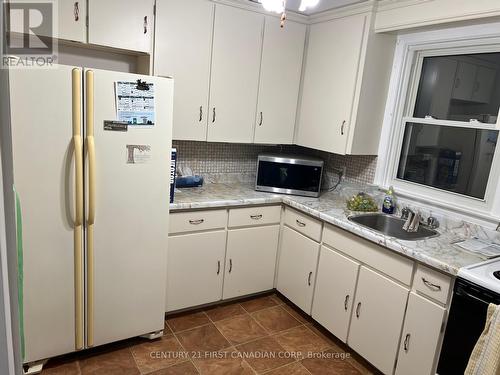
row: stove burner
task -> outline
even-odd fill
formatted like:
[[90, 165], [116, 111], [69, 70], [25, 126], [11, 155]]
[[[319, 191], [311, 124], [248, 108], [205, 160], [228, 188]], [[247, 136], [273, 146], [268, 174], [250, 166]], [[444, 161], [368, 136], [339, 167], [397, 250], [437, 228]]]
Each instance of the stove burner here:
[[496, 277], [498, 279], [500, 279], [500, 271], [496, 271], [493, 273], [494, 277]]

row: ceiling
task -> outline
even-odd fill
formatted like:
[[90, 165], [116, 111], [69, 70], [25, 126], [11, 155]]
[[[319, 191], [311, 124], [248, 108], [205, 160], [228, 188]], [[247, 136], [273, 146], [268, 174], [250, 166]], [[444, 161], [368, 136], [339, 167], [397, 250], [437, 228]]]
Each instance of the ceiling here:
[[[331, 9], [362, 2], [367, 0], [320, 0], [319, 4], [315, 8], [307, 9], [306, 12], [299, 12], [305, 14], [310, 15], [321, 12]], [[298, 12], [298, 9], [300, 4], [300, 0], [287, 0], [287, 8], [292, 11]]]
[[[319, 4], [316, 7], [309, 9], [305, 12], [298, 12], [298, 10], [301, 0], [287, 0], [287, 9], [295, 12], [304, 14], [309, 15], [322, 12], [331, 9], [366, 1], [367, 0], [320, 0]], [[256, 2], [259, 0], [250, 0]]]

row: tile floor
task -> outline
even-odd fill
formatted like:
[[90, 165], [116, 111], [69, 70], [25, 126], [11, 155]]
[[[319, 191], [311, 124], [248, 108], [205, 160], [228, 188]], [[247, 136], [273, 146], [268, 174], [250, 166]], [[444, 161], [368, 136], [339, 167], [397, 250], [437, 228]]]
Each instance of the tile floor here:
[[164, 375], [218, 374], [321, 375], [359, 375], [379, 373], [342, 343], [316, 324], [282, 297], [275, 293], [173, 316], [167, 316], [164, 337], [153, 341], [136, 338], [49, 360], [42, 375], [130, 375], [141, 374]]

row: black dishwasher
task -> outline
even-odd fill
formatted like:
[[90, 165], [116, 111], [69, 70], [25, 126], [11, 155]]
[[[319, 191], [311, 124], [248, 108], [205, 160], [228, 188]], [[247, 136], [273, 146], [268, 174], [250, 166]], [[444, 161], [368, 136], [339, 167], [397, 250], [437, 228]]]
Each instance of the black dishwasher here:
[[500, 304], [500, 295], [496, 293], [463, 279], [457, 278], [454, 289], [454, 293], [451, 306], [447, 325], [437, 371], [438, 375], [454, 375], [463, 374], [466, 368], [473, 349], [484, 328], [486, 321], [487, 310], [489, 303]]

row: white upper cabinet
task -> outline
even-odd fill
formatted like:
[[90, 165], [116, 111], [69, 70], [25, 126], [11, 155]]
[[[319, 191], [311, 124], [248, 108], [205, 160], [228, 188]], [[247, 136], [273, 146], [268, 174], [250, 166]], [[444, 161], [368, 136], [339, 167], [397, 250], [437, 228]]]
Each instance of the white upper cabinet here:
[[206, 0], [157, 0], [156, 7], [156, 22], [154, 67], [155, 75], [174, 77], [175, 86], [173, 126], [173, 139], [186, 140], [205, 141], [207, 129], [209, 84], [212, 34], [214, 10], [214, 4]]
[[87, 4], [86, 0], [74, 1], [68, 1], [58, 0], [58, 38], [68, 40], [86, 43], [87, 30], [86, 26]]
[[367, 12], [343, 17], [311, 25], [304, 75], [296, 144], [339, 154], [377, 154], [378, 144], [383, 117], [395, 42], [394, 36], [386, 35], [374, 35], [372, 28], [372, 12]]
[[238, 8], [216, 4], [213, 42], [209, 121], [208, 130], [208, 141], [219, 142], [234, 142], [249, 143], [253, 141], [255, 114], [258, 90], [262, 43], [262, 34], [264, 22], [264, 16], [260, 14], [243, 10]]
[[449, 0], [415, 1], [410, 0], [400, 1], [381, 1], [378, 7], [375, 27], [378, 32], [385, 32], [427, 26], [460, 21], [491, 17], [498, 17], [500, 14], [500, 2], [497, 0], [482, 0], [478, 1], [462, 0]]
[[280, 28], [280, 21], [278, 17], [266, 16], [261, 67], [259, 92], [254, 143], [272, 143], [289, 144], [293, 143], [297, 105], [299, 90], [306, 31], [306, 25], [291, 21], [287, 21], [284, 28]]
[[89, 22], [88, 29], [88, 43], [133, 51], [151, 53], [153, 30], [154, 32], [154, 17], [153, 12], [154, 0], [88, 0], [88, 7]]
[[[54, 13], [57, 17], [58, 22], [57, 29], [53, 30], [51, 36], [46, 32], [37, 31], [38, 35], [43, 36], [85, 43], [87, 38], [87, 28], [86, 24], [87, 8], [87, 1], [85, 0], [74, 1], [66, 0], [60, 0], [54, 3], [54, 8], [57, 3], [57, 8]], [[23, 12], [14, 12], [9, 14], [11, 26], [10, 30], [17, 33], [23, 33], [23, 20], [22, 22]], [[30, 3], [35, 3], [47, 4], [47, 1], [43, 0], [29, 0]]]

